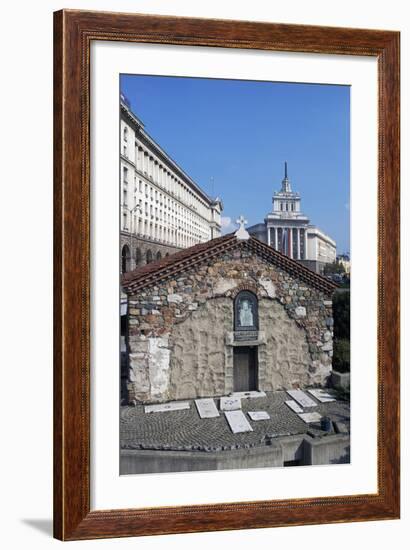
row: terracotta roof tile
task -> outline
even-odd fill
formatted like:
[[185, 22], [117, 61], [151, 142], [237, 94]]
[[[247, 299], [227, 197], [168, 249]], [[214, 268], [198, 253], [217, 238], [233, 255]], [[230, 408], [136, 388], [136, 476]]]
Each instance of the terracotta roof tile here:
[[298, 262], [275, 250], [270, 246], [252, 236], [247, 240], [238, 240], [233, 233], [226, 235], [182, 250], [169, 256], [140, 267], [123, 275], [121, 281], [125, 291], [132, 292], [146, 286], [154, 284], [159, 281], [203, 261], [220, 254], [227, 250], [243, 246], [250, 249], [278, 267], [300, 279], [314, 287], [327, 293], [332, 293], [338, 285], [309, 269]]

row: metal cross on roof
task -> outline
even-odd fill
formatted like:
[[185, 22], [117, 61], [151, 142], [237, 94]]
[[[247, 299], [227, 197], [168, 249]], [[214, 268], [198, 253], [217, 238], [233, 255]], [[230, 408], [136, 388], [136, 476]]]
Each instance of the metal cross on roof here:
[[239, 228], [236, 232], [235, 235], [238, 239], [242, 240], [246, 240], [249, 239], [249, 234], [245, 228], [245, 224], [249, 223], [248, 222], [244, 217], [242, 214], [236, 221], [237, 224], [239, 224]]

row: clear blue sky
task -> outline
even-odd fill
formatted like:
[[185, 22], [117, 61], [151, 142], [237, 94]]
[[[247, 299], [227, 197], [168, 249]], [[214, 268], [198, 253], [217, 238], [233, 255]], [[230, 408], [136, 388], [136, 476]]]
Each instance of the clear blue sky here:
[[192, 78], [122, 75], [120, 81], [121, 90], [129, 100], [135, 114], [144, 122], [146, 130], [189, 175], [210, 195], [218, 195], [223, 199], [226, 231], [233, 230], [228, 218], [234, 221], [242, 213], [251, 225], [261, 222], [271, 209], [272, 192], [280, 188], [284, 170], [284, 161], [288, 161], [288, 173], [293, 189], [302, 195], [302, 212], [316, 225], [336, 240], [339, 253], [350, 251], [349, 211], [350, 193], [350, 90], [348, 86], [283, 83]]

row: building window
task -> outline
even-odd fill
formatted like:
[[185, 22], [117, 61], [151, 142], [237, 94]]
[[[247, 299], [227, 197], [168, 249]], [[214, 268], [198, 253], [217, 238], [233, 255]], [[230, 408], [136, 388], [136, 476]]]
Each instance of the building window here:
[[123, 181], [124, 183], [128, 183], [128, 169], [127, 167], [123, 167]]
[[124, 141], [127, 141], [128, 139], [128, 128], [125, 126], [123, 130], [123, 137]]
[[123, 148], [123, 154], [126, 158], [127, 156], [127, 147], [124, 143]]
[[306, 259], [305, 242], [305, 229], [301, 229], [300, 232], [300, 259]]
[[297, 247], [298, 241], [297, 237], [298, 235], [298, 230], [297, 228], [293, 228], [292, 230], [291, 228], [292, 236], [292, 243], [293, 255], [293, 259], [298, 259], [298, 245]]
[[275, 228], [269, 228], [268, 231], [270, 231], [270, 243], [271, 247], [276, 248], [275, 239]]

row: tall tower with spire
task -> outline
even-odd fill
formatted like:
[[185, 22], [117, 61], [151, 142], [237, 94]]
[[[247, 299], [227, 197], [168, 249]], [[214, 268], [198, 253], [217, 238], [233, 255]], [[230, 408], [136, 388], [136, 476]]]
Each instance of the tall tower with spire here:
[[247, 228], [249, 233], [290, 258], [304, 262], [307, 266], [317, 272], [323, 272], [324, 264], [334, 261], [336, 257], [336, 242], [317, 227], [309, 224], [311, 220], [301, 212], [301, 198], [298, 192], [292, 191], [291, 181], [288, 175], [288, 163], [284, 162], [284, 177], [282, 181], [280, 190], [273, 193], [272, 202], [272, 211], [267, 214], [263, 222]]
[[300, 209], [300, 195], [297, 193], [292, 191], [291, 186], [291, 182], [288, 176], [288, 169], [287, 162], [285, 162], [285, 172], [280, 191], [274, 192], [272, 200], [273, 202], [273, 213], [282, 213], [284, 216], [289, 218], [297, 216], [301, 214]]
[[303, 260], [307, 258], [307, 231], [309, 220], [301, 211], [301, 199], [299, 193], [292, 191], [291, 182], [288, 175], [288, 165], [286, 161], [284, 164], [284, 176], [280, 190], [273, 193], [272, 202], [272, 211], [265, 217], [263, 228], [260, 225], [249, 228], [250, 233], [256, 235], [272, 247], [294, 259]]
[[284, 178], [282, 181], [282, 192], [286, 193], [290, 193], [291, 191], [290, 182], [288, 177], [287, 168], [287, 161], [285, 161], [285, 173]]

